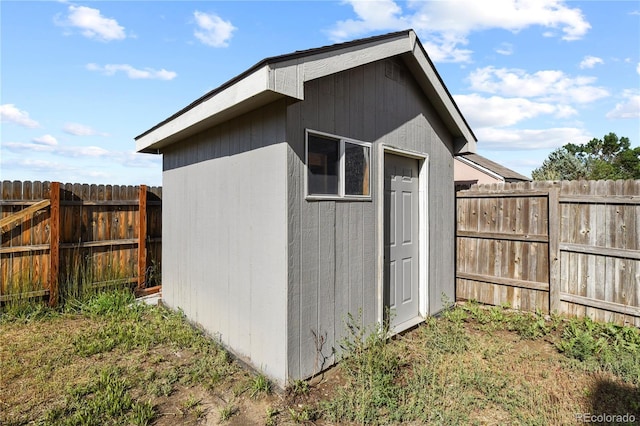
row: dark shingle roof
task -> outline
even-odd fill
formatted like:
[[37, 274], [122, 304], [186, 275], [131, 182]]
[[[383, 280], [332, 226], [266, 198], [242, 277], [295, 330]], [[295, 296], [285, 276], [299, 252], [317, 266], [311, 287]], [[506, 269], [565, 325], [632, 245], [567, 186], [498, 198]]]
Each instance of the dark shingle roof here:
[[[135, 137], [136, 140], [141, 138], [185, 113], [212, 98], [216, 95], [249, 75], [256, 70], [266, 65], [302, 58], [321, 53], [331, 52], [346, 48], [379, 41], [395, 38], [399, 36], [407, 36], [414, 31], [408, 28], [407, 30], [393, 32], [330, 45], [303, 50], [276, 56], [268, 57], [255, 64], [255, 65], [197, 99], [190, 104], [141, 134]], [[419, 40], [417, 40], [417, 45], [424, 54], [433, 70], [438, 80], [443, 87], [450, 101], [474, 139], [477, 140], [470, 127], [452, 96], [428, 55]]]

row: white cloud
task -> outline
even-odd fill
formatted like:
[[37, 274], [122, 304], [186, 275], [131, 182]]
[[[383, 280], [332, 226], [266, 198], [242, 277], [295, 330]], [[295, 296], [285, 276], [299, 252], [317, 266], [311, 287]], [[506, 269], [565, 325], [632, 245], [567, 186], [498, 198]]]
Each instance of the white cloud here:
[[0, 169], [10, 171], [13, 179], [24, 180], [55, 180], [65, 182], [106, 183], [113, 184], [137, 184], [141, 182], [160, 185], [159, 179], [162, 161], [160, 156], [154, 156], [143, 154], [138, 154], [132, 151], [110, 151], [97, 147], [91, 147], [69, 146], [71, 147], [41, 145], [36, 143], [15, 143], [0, 142], [0, 147], [3, 153], [0, 157]]
[[623, 97], [627, 99], [623, 102], [616, 104], [615, 108], [606, 114], [606, 118], [611, 119], [640, 119], [640, 92], [636, 90], [628, 90], [623, 93]]
[[357, 18], [337, 22], [328, 32], [331, 40], [340, 41], [376, 31], [386, 31], [413, 28], [419, 33], [431, 58], [437, 61], [461, 62], [470, 60], [470, 51], [460, 51], [458, 46], [467, 44], [467, 36], [474, 31], [489, 29], [502, 29], [513, 32], [517, 32], [532, 26], [541, 26], [547, 29], [561, 29], [563, 40], [574, 40], [582, 38], [590, 28], [580, 9], [567, 7], [564, 2], [557, 0], [524, 1], [514, 0], [495, 0], [489, 8], [485, 2], [474, 0], [440, 1], [428, 1], [412, 0], [407, 3], [407, 10], [403, 10], [394, 0], [377, 0], [373, 1], [345, 0], [352, 8]]
[[583, 60], [580, 62], [579, 67], [582, 69], [588, 68], [592, 68], [597, 64], [603, 64], [604, 62], [601, 58], [593, 56], [585, 56]]
[[468, 40], [463, 37], [457, 36], [453, 34], [445, 34], [441, 36], [437, 35], [431, 36], [422, 42], [430, 58], [435, 61], [448, 62], [471, 62], [472, 50], [459, 47], [468, 44]]
[[133, 151], [113, 151], [97, 146], [63, 146], [58, 144], [57, 140], [50, 135], [46, 135], [39, 138], [34, 138], [32, 143], [16, 142], [2, 142], [1, 146], [5, 151], [21, 154], [25, 152], [34, 152], [47, 153], [57, 157], [91, 160], [92, 159], [107, 163], [111, 162], [115, 164], [132, 168], [146, 168], [157, 167], [161, 159], [159, 156], [152, 156], [144, 154], [140, 154]]
[[29, 143], [19, 142], [2, 142], [2, 148], [12, 152], [34, 151], [41, 152], [54, 152], [54, 146], [40, 143], [36, 142]]
[[513, 45], [509, 43], [501, 43], [501, 45], [495, 49], [496, 53], [507, 56], [512, 55], [514, 50]]
[[401, 17], [402, 9], [392, 0], [379, 0], [367, 1], [347, 0], [342, 3], [350, 4], [358, 19], [350, 19], [337, 22], [334, 27], [329, 32], [331, 38], [336, 41], [341, 41], [359, 35], [375, 31], [384, 30], [396, 30], [410, 27], [411, 16]]
[[155, 70], [151, 68], [137, 69], [127, 64], [109, 64], [101, 66], [94, 63], [90, 63], [85, 66], [87, 70], [100, 72], [106, 75], [111, 76], [120, 71], [125, 73], [130, 79], [147, 79], [170, 80], [174, 79], [177, 75], [177, 73], [172, 71], [168, 71], [164, 69], [159, 70]]
[[585, 130], [577, 128], [568, 128], [530, 129], [507, 129], [485, 128], [476, 130], [475, 133], [479, 140], [483, 149], [501, 151], [525, 150], [546, 149], [554, 149], [562, 146], [568, 143], [573, 143], [577, 144], [584, 143], [593, 138]]
[[[12, 168], [21, 169], [28, 169], [31, 171], [48, 172], [52, 172], [67, 171], [74, 170], [74, 167], [69, 165], [54, 161], [41, 160], [37, 159], [30, 159], [21, 159], [11, 163]], [[9, 166], [8, 164], [4, 165], [3, 163], [3, 167]]]
[[99, 132], [89, 126], [77, 123], [66, 123], [63, 128], [63, 131], [66, 133], [77, 136], [92, 136], [97, 135], [104, 136], [108, 136], [108, 133]]
[[20, 125], [21, 126], [29, 128], [35, 128], [39, 127], [39, 123], [29, 117], [29, 113], [25, 111], [19, 109], [13, 104], [2, 104], [0, 107], [0, 120], [3, 122], [8, 122]]
[[79, 6], [69, 5], [68, 14], [65, 20], [56, 19], [56, 23], [63, 26], [79, 28], [83, 36], [88, 38], [95, 39], [102, 41], [121, 40], [126, 38], [125, 30], [115, 19], [103, 17], [100, 10], [84, 6]]
[[490, 66], [474, 70], [469, 76], [472, 90], [506, 96], [529, 97], [534, 97], [547, 102], [552, 101], [566, 103], [589, 103], [610, 95], [606, 89], [592, 85], [596, 78], [579, 76], [574, 78], [565, 75], [562, 71], [552, 70], [544, 70], [529, 74], [524, 70], [518, 69], [496, 68]]
[[636, 68], [636, 72], [640, 75], [640, 62], [639, 62]]
[[194, 32], [194, 36], [204, 44], [213, 47], [227, 47], [233, 33], [237, 28], [233, 26], [230, 21], [226, 21], [214, 14], [208, 14], [203, 12], [195, 11], [194, 16], [198, 28]]
[[95, 146], [81, 147], [68, 147], [62, 151], [68, 155], [72, 157], [109, 157], [111, 154], [111, 152], [103, 148]]
[[577, 111], [568, 106], [549, 103], [535, 102], [522, 98], [507, 98], [495, 96], [485, 98], [477, 94], [472, 94], [468, 95], [455, 95], [454, 97], [457, 104], [470, 124], [472, 128], [497, 127], [504, 127], [514, 125], [521, 121], [543, 115], [553, 115], [560, 118], [565, 118], [577, 114]]
[[53, 147], [58, 145], [58, 142], [56, 138], [49, 134], [45, 134], [44, 136], [33, 138], [33, 143], [41, 145]]

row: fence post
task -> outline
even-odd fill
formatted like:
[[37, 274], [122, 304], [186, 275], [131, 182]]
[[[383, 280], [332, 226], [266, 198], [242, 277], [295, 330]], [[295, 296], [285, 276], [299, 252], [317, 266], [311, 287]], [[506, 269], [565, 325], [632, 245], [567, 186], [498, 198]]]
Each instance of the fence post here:
[[50, 186], [50, 265], [49, 288], [49, 306], [56, 306], [58, 302], [59, 256], [60, 230], [60, 182], [52, 182]]
[[146, 239], [147, 233], [147, 185], [140, 185], [139, 192], [139, 219], [138, 242], [138, 281], [137, 286], [138, 290], [142, 290], [145, 283], [147, 264]]
[[560, 313], [560, 250], [559, 246], [560, 234], [560, 211], [559, 194], [560, 190], [556, 187], [549, 188], [548, 203], [548, 231], [549, 241], [548, 245], [549, 253], [549, 313]]

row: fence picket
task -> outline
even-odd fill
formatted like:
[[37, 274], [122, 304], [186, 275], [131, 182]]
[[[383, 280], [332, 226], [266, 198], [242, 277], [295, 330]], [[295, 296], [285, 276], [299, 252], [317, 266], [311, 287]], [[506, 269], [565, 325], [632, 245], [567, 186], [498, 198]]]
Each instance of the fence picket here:
[[[457, 254], [458, 262], [457, 299], [474, 299], [491, 304], [508, 304], [515, 308], [556, 312], [574, 316], [587, 316], [600, 321], [608, 320], [640, 326], [640, 230], [640, 181], [567, 181], [563, 182], [537, 182], [522, 184], [480, 185], [470, 190], [457, 192], [458, 249], [465, 251]], [[476, 212], [480, 221], [475, 221], [472, 212]], [[519, 282], [532, 283], [522, 287]]]
[[[151, 187], [146, 189], [146, 232], [135, 228], [145, 222], [139, 218], [139, 187], [115, 185], [64, 184], [37, 181], [33, 182], [3, 181], [0, 185], [0, 220], [24, 210], [35, 203], [45, 200], [60, 200], [57, 210], [60, 219], [55, 219], [55, 209], [47, 207], [35, 213], [30, 213], [8, 229], [3, 229], [0, 250], [0, 303], [18, 297], [18, 293], [40, 296], [50, 294], [50, 303], [55, 304], [57, 281], [61, 291], [66, 290], [64, 286], [79, 278], [105, 282], [113, 281], [125, 283], [139, 283], [141, 288], [150, 286], [145, 280], [144, 271], [139, 281], [138, 259], [141, 255], [138, 249], [139, 235], [146, 235], [154, 240], [147, 245], [143, 255], [159, 269], [161, 264], [161, 188]], [[158, 285], [159, 274], [155, 273], [153, 286]]]

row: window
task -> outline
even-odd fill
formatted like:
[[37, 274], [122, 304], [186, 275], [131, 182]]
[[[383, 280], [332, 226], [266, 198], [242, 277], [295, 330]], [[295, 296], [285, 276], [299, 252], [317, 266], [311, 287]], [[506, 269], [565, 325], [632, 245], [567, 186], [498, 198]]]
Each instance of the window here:
[[314, 197], [337, 197], [370, 198], [370, 178], [371, 144], [355, 141], [315, 132], [307, 131], [306, 157], [307, 163], [307, 195]]

